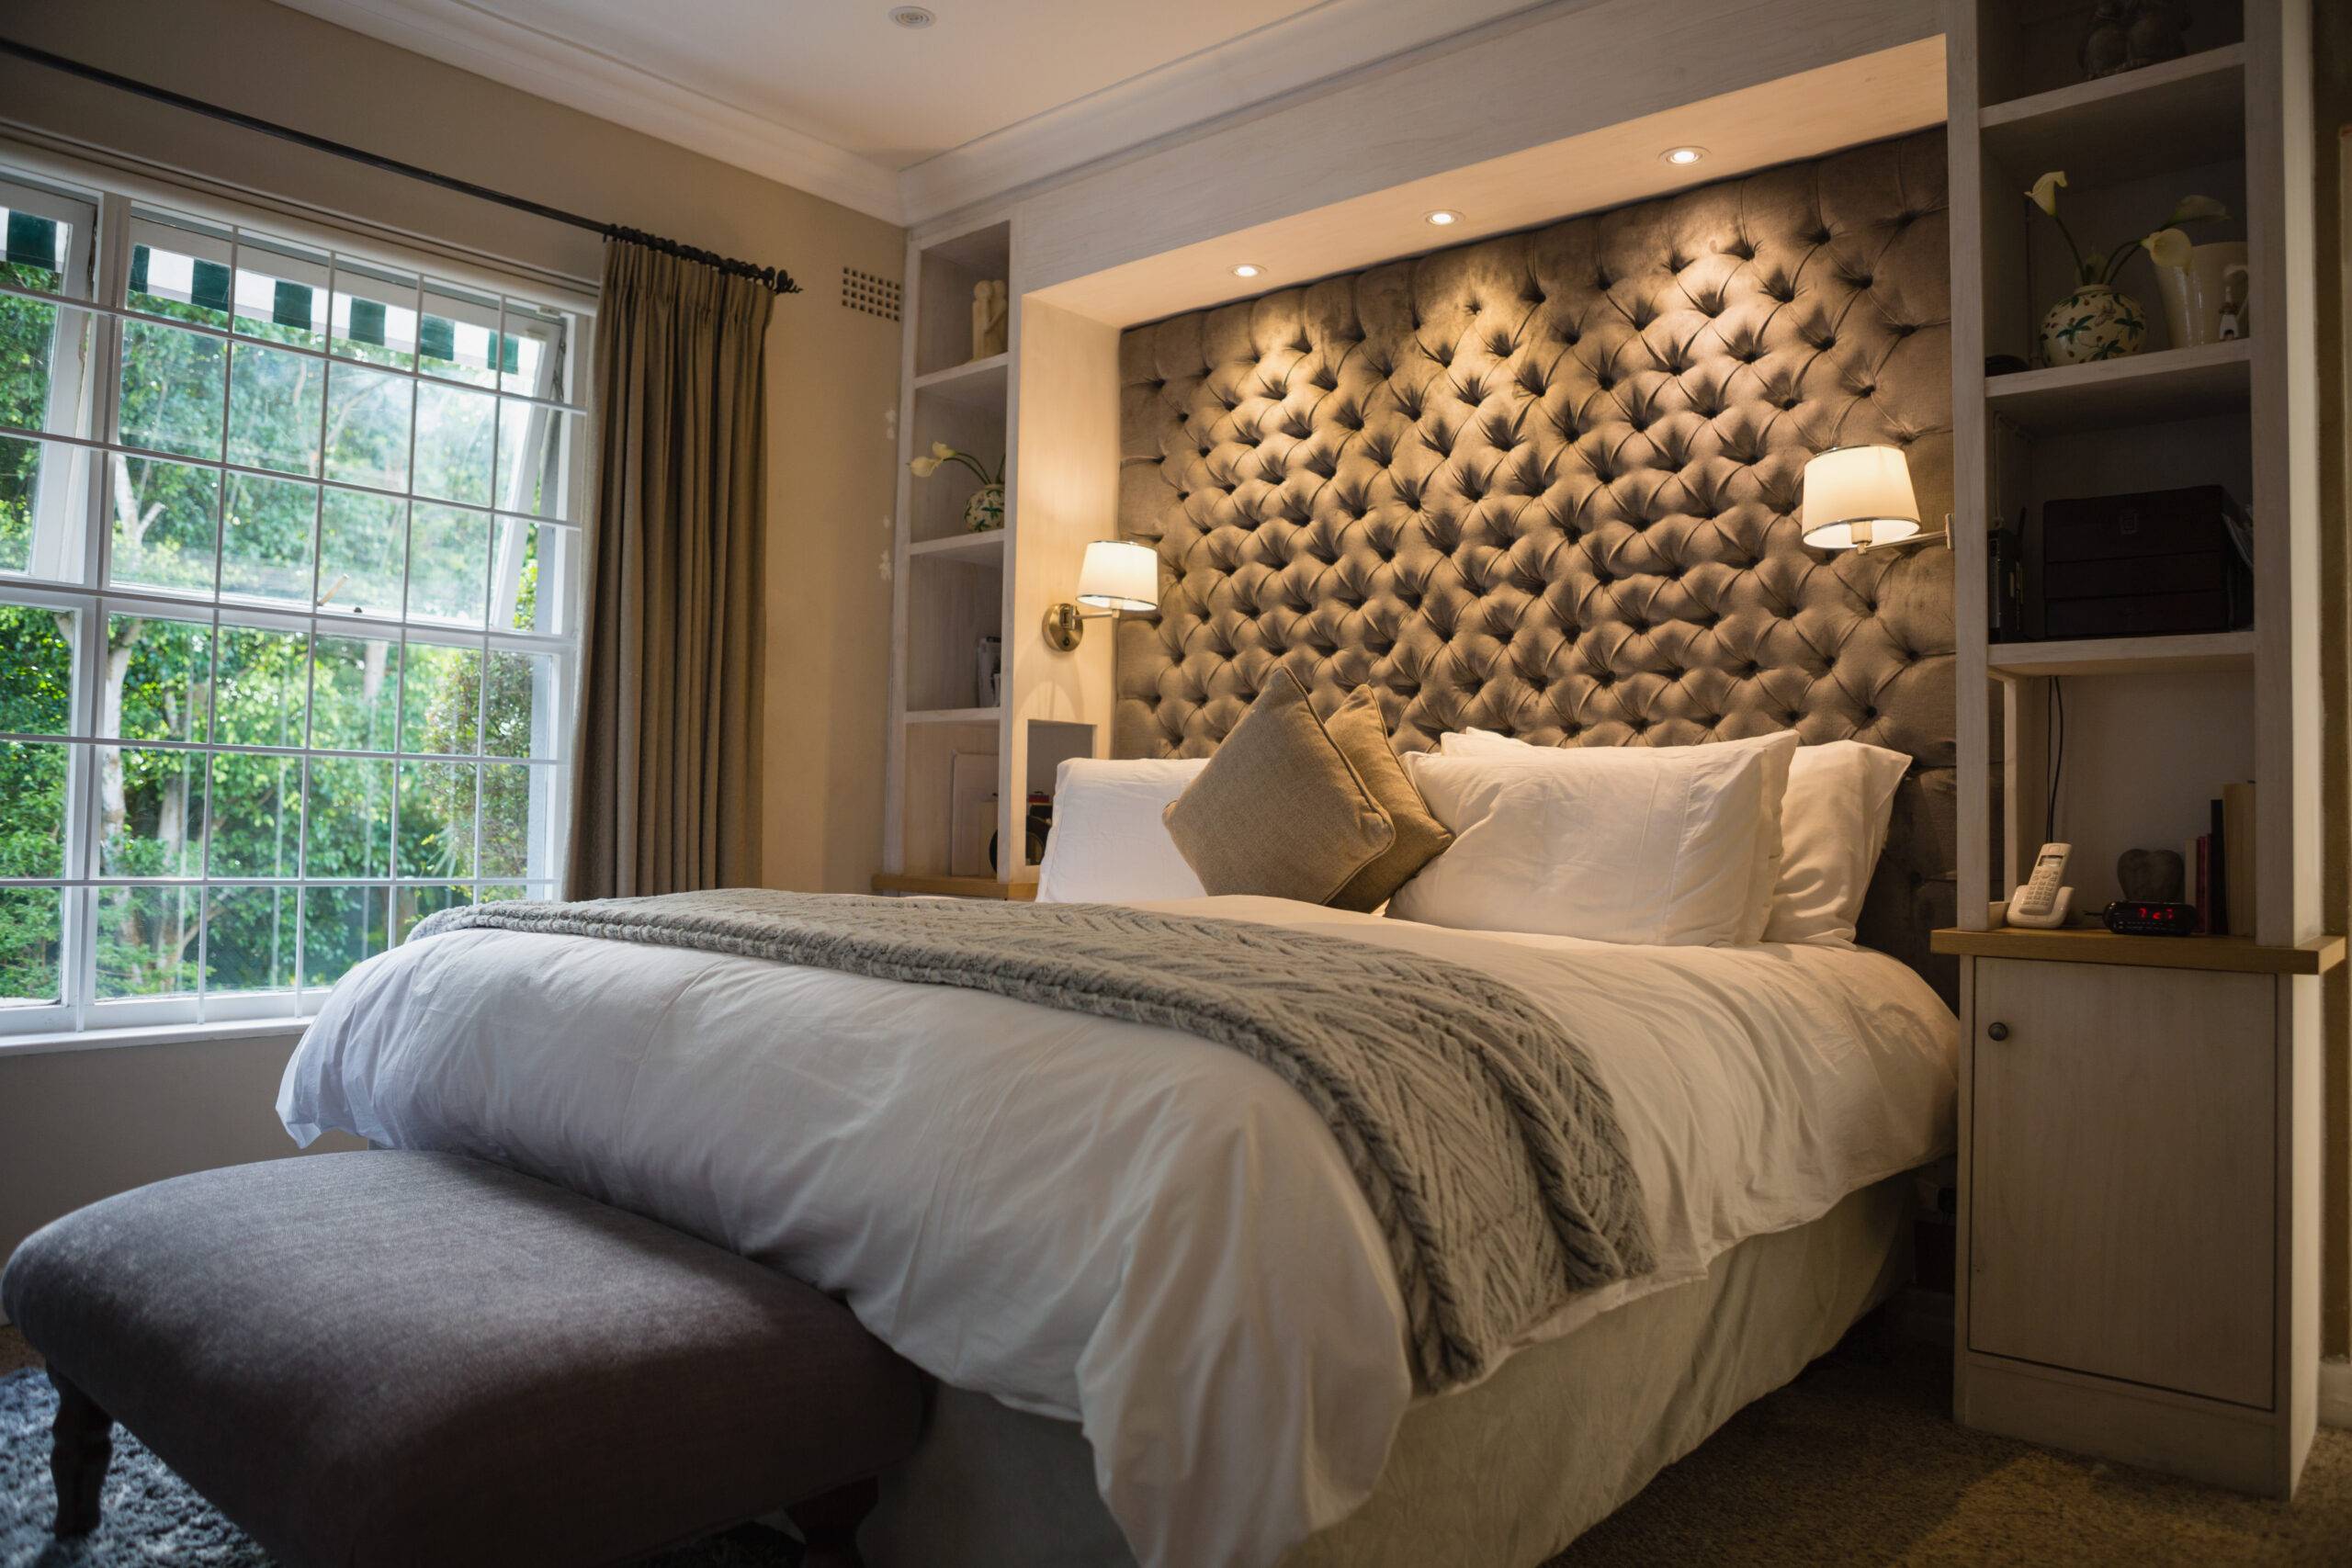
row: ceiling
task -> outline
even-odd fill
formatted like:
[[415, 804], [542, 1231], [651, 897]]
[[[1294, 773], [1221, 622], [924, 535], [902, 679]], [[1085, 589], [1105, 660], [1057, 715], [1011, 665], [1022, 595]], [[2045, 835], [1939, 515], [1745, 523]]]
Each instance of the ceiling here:
[[279, 0], [282, 4], [902, 223], [912, 222], [1532, 7], [1533, 0], [928, 0], [935, 23], [906, 28], [889, 20], [895, 0]]
[[[1100, 321], [1125, 326], [1347, 272], [1385, 260], [1555, 221], [1565, 213], [1592, 212], [1943, 122], [1947, 86], [1945, 39], [1938, 35], [1637, 118], [1170, 249], [1046, 287], [1029, 295]], [[1685, 166], [1669, 165], [1659, 154], [1679, 144], [1709, 149], [1702, 161]], [[1424, 215], [1440, 207], [1461, 213], [1459, 222], [1441, 230], [1429, 227]], [[1234, 276], [1231, 265], [1245, 259], [1263, 270], [1250, 280]]]

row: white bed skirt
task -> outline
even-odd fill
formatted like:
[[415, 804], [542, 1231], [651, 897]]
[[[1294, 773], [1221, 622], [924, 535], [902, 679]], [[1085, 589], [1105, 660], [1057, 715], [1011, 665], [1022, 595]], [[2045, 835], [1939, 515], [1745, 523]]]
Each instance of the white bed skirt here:
[[[1716, 1258], [1704, 1280], [1634, 1301], [1559, 1339], [1524, 1349], [1485, 1383], [1410, 1408], [1375, 1493], [1353, 1516], [1304, 1543], [1285, 1559], [1287, 1568], [1425, 1568], [1436, 1562], [1533, 1568], [1631, 1498], [1658, 1472], [1695, 1448], [1741, 1407], [1785, 1383], [1908, 1278], [1911, 1179], [1907, 1175], [1854, 1192], [1813, 1224], [1747, 1240]], [[922, 1444], [906, 1465], [882, 1478], [881, 1504], [860, 1535], [876, 1568], [1130, 1568], [1135, 1562], [1096, 1492], [1091, 1452], [1076, 1424], [1012, 1410], [984, 1395], [941, 1386]]]

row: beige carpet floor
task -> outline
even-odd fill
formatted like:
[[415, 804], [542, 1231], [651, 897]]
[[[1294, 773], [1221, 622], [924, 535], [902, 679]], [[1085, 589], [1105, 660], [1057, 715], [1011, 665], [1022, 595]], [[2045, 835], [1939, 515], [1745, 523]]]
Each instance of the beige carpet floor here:
[[[1886, 1344], [1863, 1334], [1744, 1413], [1546, 1567], [1587, 1568], [1685, 1563], [1894, 1565], [2127, 1563], [2144, 1568], [2180, 1564], [2352, 1564], [2352, 1431], [2322, 1429], [2296, 1501], [2287, 1506], [1966, 1430], [1949, 1419], [1950, 1359], [1928, 1346]], [[0, 1372], [39, 1362], [17, 1333], [0, 1327]]]
[[2302, 1564], [2352, 1566], [2352, 1431], [2321, 1429], [2295, 1501], [2288, 1506], [1964, 1429], [1951, 1421], [1951, 1357], [1939, 1348], [1872, 1337], [1867, 1327], [1783, 1389], [1751, 1405], [1545, 1568], [1591, 1568], [1680, 1563], [1894, 1565], [2016, 1564]]

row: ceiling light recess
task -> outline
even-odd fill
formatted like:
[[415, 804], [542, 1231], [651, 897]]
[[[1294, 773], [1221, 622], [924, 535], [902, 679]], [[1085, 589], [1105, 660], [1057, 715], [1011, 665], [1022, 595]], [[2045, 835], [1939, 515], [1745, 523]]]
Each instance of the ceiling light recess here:
[[1262, 265], [1250, 262], [1244, 262], [1234, 265], [1230, 270], [1235, 276], [1247, 279], [1258, 277], [1266, 271]]
[[1708, 154], [1706, 149], [1692, 145], [1670, 147], [1660, 154], [1662, 161], [1677, 165], [1686, 165], [1697, 163]]
[[936, 21], [935, 14], [927, 8], [916, 6], [904, 6], [892, 8], [888, 14], [890, 21], [899, 27], [910, 29], [929, 28]]
[[1445, 209], [1436, 209], [1425, 214], [1425, 221], [1433, 226], [1442, 227], [1451, 226], [1459, 222], [1462, 215], [1456, 210]]

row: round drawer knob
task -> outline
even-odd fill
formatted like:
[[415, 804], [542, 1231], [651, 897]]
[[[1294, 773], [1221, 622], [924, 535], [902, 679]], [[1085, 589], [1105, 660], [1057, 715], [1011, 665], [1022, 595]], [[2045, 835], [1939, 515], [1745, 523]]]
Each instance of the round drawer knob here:
[[1986, 1032], [1989, 1038], [1996, 1042], [2002, 1042], [2009, 1039], [2010, 1030], [2005, 1022], [1996, 1021], [1989, 1025]]

